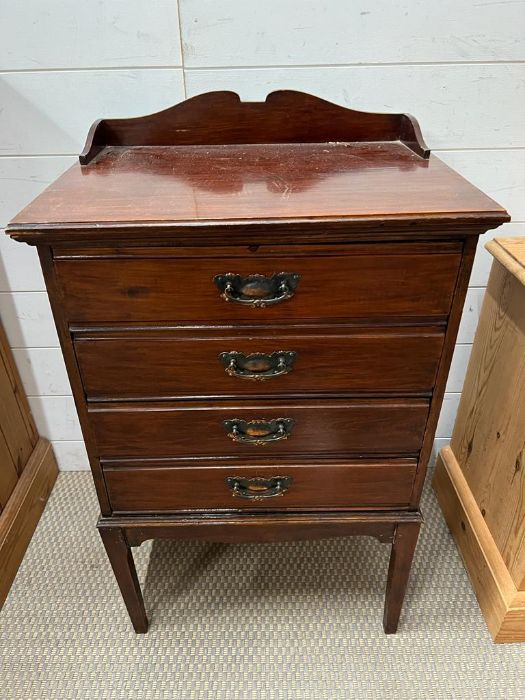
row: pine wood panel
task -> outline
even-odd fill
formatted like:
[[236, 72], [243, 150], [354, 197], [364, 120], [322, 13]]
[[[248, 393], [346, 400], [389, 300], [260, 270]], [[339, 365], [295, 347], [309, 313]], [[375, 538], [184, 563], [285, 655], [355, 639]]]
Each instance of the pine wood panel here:
[[452, 450], [462, 469], [469, 486], [512, 577], [518, 588], [525, 588], [525, 514], [524, 510], [525, 490], [525, 289], [522, 283], [499, 262], [495, 260], [489, 281], [471, 357], [451, 443]]
[[18, 480], [19, 475], [3, 433], [0, 428], [0, 514], [5, 506]]
[[16, 485], [6, 506], [0, 515], [0, 609], [3, 604], [8, 593], [56, 479], [58, 471], [52, 448], [47, 440], [40, 438], [21, 476]]
[[487, 248], [492, 254], [521, 284], [525, 286], [525, 237], [509, 238], [503, 238], [499, 237], [487, 243]]
[[3, 330], [0, 325], [0, 609], [3, 604], [56, 478], [57, 466], [52, 450], [47, 440], [39, 439], [26, 397]]
[[21, 383], [19, 376], [11, 356], [4, 330], [0, 326], [0, 428], [2, 432], [13, 463], [19, 475], [29, 458], [38, 439], [37, 433]]
[[457, 544], [469, 575], [489, 630], [495, 642], [525, 642], [525, 592], [518, 591], [465, 478], [453, 452], [448, 446], [441, 450], [438, 458], [433, 483], [444, 516]]

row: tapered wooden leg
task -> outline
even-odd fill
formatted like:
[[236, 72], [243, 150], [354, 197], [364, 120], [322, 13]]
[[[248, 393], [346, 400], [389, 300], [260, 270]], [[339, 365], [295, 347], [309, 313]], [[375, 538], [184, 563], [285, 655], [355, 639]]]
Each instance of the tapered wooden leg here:
[[421, 524], [417, 521], [407, 523], [401, 523], [396, 526], [389, 565], [386, 593], [383, 625], [386, 634], [392, 634], [397, 631], [399, 619], [404, 599], [414, 553], [417, 542]]
[[123, 530], [113, 527], [109, 528], [99, 527], [99, 531], [128, 612], [136, 633], [145, 633], [148, 629], [148, 620], [146, 614], [142, 595], [131, 550]]

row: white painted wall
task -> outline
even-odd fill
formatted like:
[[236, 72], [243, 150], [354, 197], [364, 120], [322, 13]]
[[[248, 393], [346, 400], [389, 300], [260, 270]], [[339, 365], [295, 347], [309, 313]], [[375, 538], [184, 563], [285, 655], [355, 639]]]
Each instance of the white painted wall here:
[[[213, 89], [232, 89], [246, 99], [259, 99], [276, 88], [298, 88], [355, 108], [374, 111], [407, 111], [416, 115], [434, 152], [509, 209], [514, 221], [498, 231], [508, 236], [525, 234], [525, 1], [481, 2], [477, 0], [374, 0], [163, 0], [94, 0], [88, 3], [75, 0], [29, 0], [2, 4], [0, 34], [0, 227], [69, 165], [81, 149], [91, 121], [102, 116], [133, 116], [164, 108], [189, 96]], [[87, 460], [35, 250], [0, 236], [0, 311], [39, 429], [53, 441], [62, 470], [87, 468]], [[438, 431], [438, 444], [449, 439], [490, 265], [490, 256], [479, 248]]]

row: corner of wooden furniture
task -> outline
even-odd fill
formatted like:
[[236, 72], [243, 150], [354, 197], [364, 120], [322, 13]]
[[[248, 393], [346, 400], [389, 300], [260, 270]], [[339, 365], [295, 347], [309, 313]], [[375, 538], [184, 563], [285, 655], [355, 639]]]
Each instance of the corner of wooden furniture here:
[[456, 542], [493, 640], [497, 643], [525, 641], [525, 592], [518, 590], [509, 572], [451, 448], [445, 446], [439, 453], [433, 480], [433, 487], [448, 526]]

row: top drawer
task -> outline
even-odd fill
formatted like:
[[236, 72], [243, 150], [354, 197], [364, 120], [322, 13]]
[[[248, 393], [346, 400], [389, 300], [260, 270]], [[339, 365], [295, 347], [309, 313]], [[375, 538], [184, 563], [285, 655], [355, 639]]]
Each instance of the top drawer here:
[[449, 311], [461, 258], [461, 244], [453, 242], [305, 246], [247, 246], [184, 249], [171, 247], [111, 249], [54, 249], [55, 265], [69, 322], [162, 322], [205, 323], [244, 322], [252, 324], [300, 321], [398, 317], [411, 318], [445, 318]]

